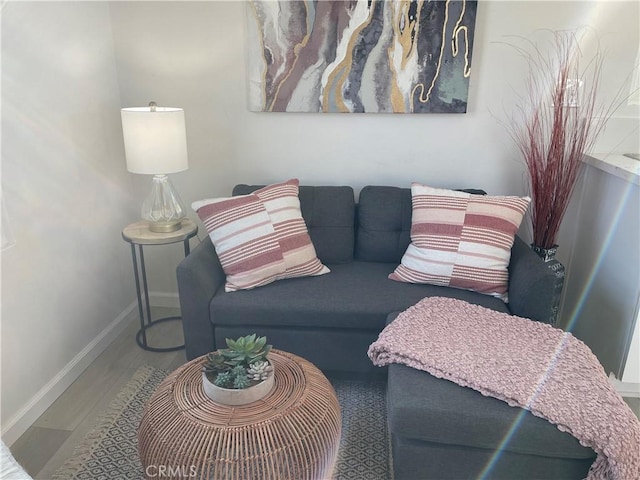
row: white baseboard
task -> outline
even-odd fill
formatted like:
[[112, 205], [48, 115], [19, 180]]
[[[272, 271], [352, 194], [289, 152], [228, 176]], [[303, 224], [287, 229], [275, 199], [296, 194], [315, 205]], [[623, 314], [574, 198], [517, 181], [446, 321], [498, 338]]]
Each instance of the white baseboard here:
[[81, 351], [56, 375], [46, 384], [12, 417], [8, 420], [1, 432], [3, 442], [10, 446], [25, 432], [109, 345], [127, 326], [133, 319], [137, 318], [137, 302], [134, 301]]
[[619, 394], [624, 397], [629, 397], [640, 398], [640, 383], [623, 382], [614, 377], [612, 373], [611, 375], [610, 373], [609, 380]]
[[[82, 373], [112, 342], [127, 326], [130, 322], [138, 317], [138, 308], [137, 301], [134, 301], [101, 332], [56, 375], [45, 385], [26, 403], [24, 407], [8, 420], [1, 433], [4, 443], [10, 446], [27, 430]], [[179, 298], [177, 293], [149, 292], [150, 305], [156, 307], [179, 308]]]

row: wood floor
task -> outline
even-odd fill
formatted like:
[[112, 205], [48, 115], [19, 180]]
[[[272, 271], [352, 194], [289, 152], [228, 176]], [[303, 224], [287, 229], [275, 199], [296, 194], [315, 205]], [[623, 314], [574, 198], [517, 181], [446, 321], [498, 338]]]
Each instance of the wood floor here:
[[[135, 334], [139, 326], [137, 318], [123, 332], [54, 403], [11, 447], [12, 453], [30, 475], [37, 479], [50, 479], [55, 471], [72, 455], [74, 449], [93, 427], [99, 415], [106, 410], [109, 405], [140, 366], [149, 365], [168, 370], [172, 370], [186, 362], [184, 350], [166, 353], [144, 351], [135, 343]], [[169, 346], [183, 344], [181, 321], [169, 321], [154, 326], [148, 333], [148, 344], [156, 346]], [[167, 308], [153, 308], [153, 318], [157, 318], [179, 314], [179, 310]]]
[[[92, 428], [99, 415], [105, 410], [140, 366], [149, 365], [172, 371], [186, 361], [184, 350], [167, 353], [159, 353], [144, 351], [135, 342], [135, 333], [138, 328], [138, 323], [135, 319], [129, 326], [87, 369], [63, 394], [11, 447], [14, 456], [35, 479], [50, 479], [53, 474], [72, 454], [74, 449]], [[183, 343], [181, 324], [178, 320], [155, 325], [148, 336], [149, 344], [157, 346], [169, 346]], [[163, 308], [154, 308], [153, 319], [178, 314], [175, 309]], [[640, 416], [640, 398], [624, 398], [639, 418]]]

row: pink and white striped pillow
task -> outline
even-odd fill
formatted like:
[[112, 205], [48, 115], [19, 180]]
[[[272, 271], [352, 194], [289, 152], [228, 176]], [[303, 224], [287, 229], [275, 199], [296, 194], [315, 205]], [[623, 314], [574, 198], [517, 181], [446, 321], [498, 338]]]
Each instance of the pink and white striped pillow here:
[[471, 290], [496, 297], [508, 302], [508, 266], [515, 235], [530, 202], [529, 197], [475, 195], [464, 192], [439, 189], [412, 183], [412, 215], [411, 242], [402, 259], [401, 263], [389, 277], [393, 280], [411, 283], [425, 283]]
[[258, 287], [281, 279], [324, 274], [330, 271], [318, 259], [301, 214], [298, 192], [299, 180], [293, 179], [283, 183], [271, 185], [258, 190], [251, 194], [226, 198], [197, 201], [192, 204], [192, 208], [197, 212], [212, 240], [224, 271], [227, 276], [225, 287], [227, 292]]

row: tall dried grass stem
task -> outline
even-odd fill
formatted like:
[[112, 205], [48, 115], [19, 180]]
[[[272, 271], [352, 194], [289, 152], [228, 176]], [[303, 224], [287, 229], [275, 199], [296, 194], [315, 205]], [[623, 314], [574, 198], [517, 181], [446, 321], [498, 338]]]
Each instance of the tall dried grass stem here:
[[621, 88], [610, 103], [601, 103], [598, 94], [604, 57], [599, 47], [585, 66], [581, 66], [582, 54], [576, 33], [571, 31], [546, 31], [551, 34], [551, 43], [544, 49], [537, 43], [521, 38], [525, 43], [524, 47], [508, 43], [526, 60], [529, 70], [524, 95], [520, 97], [515, 114], [507, 125], [507, 130], [523, 157], [528, 171], [532, 204], [531, 213], [533, 244], [543, 248], [550, 248], [556, 244], [559, 229], [578, 179], [584, 154], [590, 152], [609, 118], [622, 103]]

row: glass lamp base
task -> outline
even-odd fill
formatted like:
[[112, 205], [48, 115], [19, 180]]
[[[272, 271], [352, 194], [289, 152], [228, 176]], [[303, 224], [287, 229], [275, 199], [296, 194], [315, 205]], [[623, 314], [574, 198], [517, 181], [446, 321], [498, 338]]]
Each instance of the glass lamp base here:
[[180, 229], [182, 220], [186, 217], [184, 204], [173, 187], [167, 175], [154, 175], [152, 189], [149, 195], [144, 202], [141, 209], [142, 219], [149, 221], [149, 229], [154, 232], [163, 233], [172, 232]]

